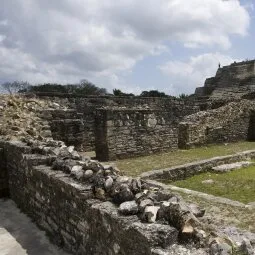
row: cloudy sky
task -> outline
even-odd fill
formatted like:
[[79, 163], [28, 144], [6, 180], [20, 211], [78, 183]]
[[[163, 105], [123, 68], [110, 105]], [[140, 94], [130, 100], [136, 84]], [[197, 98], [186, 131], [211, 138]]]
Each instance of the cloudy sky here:
[[110, 93], [114, 87], [127, 92], [139, 93], [143, 90], [157, 89], [172, 95], [177, 95], [181, 93], [193, 93], [196, 86], [202, 86], [205, 78], [215, 74], [219, 62], [224, 66], [236, 60], [255, 59], [254, 47], [255, 35], [255, 0], [117, 0], [1, 0], [0, 19], [0, 84], [6, 81], [23, 80], [32, 83], [54, 82], [67, 83], [77, 82], [82, 79], [87, 79], [102, 87], [106, 87]]

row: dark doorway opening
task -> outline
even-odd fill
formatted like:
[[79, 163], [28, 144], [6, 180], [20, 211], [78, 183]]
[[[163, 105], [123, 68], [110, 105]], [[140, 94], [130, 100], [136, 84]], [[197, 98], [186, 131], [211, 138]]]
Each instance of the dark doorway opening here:
[[251, 113], [249, 122], [248, 133], [248, 138], [247, 136], [248, 141], [255, 141], [255, 112], [254, 112], [252, 113]]

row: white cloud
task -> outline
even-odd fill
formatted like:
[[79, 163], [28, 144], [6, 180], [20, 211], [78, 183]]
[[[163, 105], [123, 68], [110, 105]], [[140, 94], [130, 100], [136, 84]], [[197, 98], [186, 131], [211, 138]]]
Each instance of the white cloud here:
[[227, 1], [219, 0], [119, 0], [42, 0], [2, 0], [2, 7], [0, 11], [0, 57], [5, 60], [0, 62], [0, 80], [25, 79], [32, 82], [44, 82], [48, 81], [61, 82], [73, 82], [83, 78], [99, 81], [103, 87], [107, 83], [109, 87], [117, 86], [121, 79], [115, 79], [122, 73], [131, 70], [139, 60], [148, 55], [157, 55], [169, 50], [166, 46], [167, 42], [178, 42], [187, 47], [207, 47], [216, 46], [223, 50], [231, 47], [230, 36], [236, 34], [242, 36], [246, 35], [249, 24], [249, 15], [246, 9], [236, 0]]
[[214, 76], [217, 70], [219, 64], [220, 62], [221, 66], [228, 65], [235, 61], [239, 61], [238, 59], [234, 59], [229, 56], [223, 55], [219, 53], [209, 53], [191, 57], [186, 62], [182, 61], [170, 61], [158, 67], [162, 73], [168, 76], [173, 84], [172, 89], [172, 94], [176, 94], [180, 91], [187, 93], [194, 93], [195, 88], [198, 87], [203, 86], [205, 79]]

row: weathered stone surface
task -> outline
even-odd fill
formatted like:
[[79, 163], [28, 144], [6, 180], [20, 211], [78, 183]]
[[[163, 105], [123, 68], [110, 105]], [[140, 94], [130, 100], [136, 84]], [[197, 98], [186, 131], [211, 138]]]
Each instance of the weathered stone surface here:
[[223, 240], [219, 238], [215, 238], [210, 244], [209, 254], [212, 255], [229, 255], [233, 254], [233, 250], [232, 246], [227, 243]]
[[211, 171], [213, 166], [214, 167], [224, 164], [228, 164], [236, 162], [245, 161], [246, 161], [251, 158], [255, 158], [255, 150], [249, 150], [251, 151], [246, 151], [234, 154], [233, 155], [221, 156], [208, 159], [190, 163], [169, 168], [165, 169], [149, 171], [149, 172], [142, 173], [140, 176], [143, 179], [154, 179], [158, 180], [163, 179], [167, 179], [175, 181], [176, 180], [182, 180], [188, 177], [188, 176], [192, 176], [203, 172]]
[[179, 125], [179, 146], [182, 148], [190, 148], [196, 146], [200, 146], [205, 144], [216, 143], [225, 143], [230, 142], [243, 141], [249, 139], [254, 139], [253, 131], [252, 131], [254, 127], [251, 124], [254, 117], [253, 113], [255, 109], [255, 105], [253, 101], [247, 100], [242, 100], [235, 102], [231, 102], [217, 109], [210, 110], [206, 111], [202, 111], [186, 117], [183, 120]]
[[194, 204], [189, 204], [188, 206], [191, 212], [197, 217], [203, 217], [205, 213], [205, 210], [200, 208], [198, 205]]
[[97, 158], [102, 161], [114, 160], [118, 158], [122, 158], [135, 157], [143, 155], [148, 155], [153, 153], [174, 150], [178, 148], [178, 124], [182, 117], [193, 111], [197, 113], [198, 109], [195, 105], [178, 105], [163, 109], [155, 109], [151, 108], [147, 109], [143, 107], [130, 107], [126, 108], [120, 107], [105, 107], [96, 110], [96, 139], [95, 141]]
[[142, 217], [144, 221], [151, 223], [155, 223], [157, 218], [158, 209], [159, 211], [160, 207], [158, 206], [146, 206], [144, 210], [143, 217]]
[[119, 212], [124, 215], [130, 215], [137, 214], [138, 212], [138, 206], [136, 202], [134, 201], [128, 201], [126, 202], [125, 202], [121, 204], [120, 204], [119, 208]]
[[245, 167], [247, 167], [254, 164], [253, 162], [247, 161], [240, 161], [242, 162], [238, 162], [229, 164], [225, 164], [217, 166], [212, 168], [212, 170], [219, 173], [224, 172], [222, 173], [227, 172], [237, 169], [239, 169]]

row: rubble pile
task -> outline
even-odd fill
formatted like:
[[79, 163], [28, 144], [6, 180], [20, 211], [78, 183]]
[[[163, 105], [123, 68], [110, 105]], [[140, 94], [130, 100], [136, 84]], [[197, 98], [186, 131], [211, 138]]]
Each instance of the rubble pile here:
[[[219, 237], [216, 233], [208, 232], [199, 219], [204, 216], [205, 211], [194, 204], [187, 204], [181, 197], [166, 190], [150, 186], [143, 180], [139, 178], [133, 178], [121, 175], [119, 169], [112, 165], [104, 165], [97, 161], [81, 155], [75, 150], [73, 146], [68, 147], [62, 142], [52, 140], [44, 141], [26, 140], [26, 143], [33, 148], [35, 152], [51, 155], [55, 158], [52, 163], [52, 168], [57, 171], [61, 171], [69, 175], [78, 182], [90, 184], [95, 197], [103, 201], [112, 201], [118, 208], [119, 214], [125, 216], [135, 215], [143, 222], [148, 224], [155, 223], [165, 225], [169, 224], [177, 229], [179, 233], [179, 239], [181, 243], [190, 244], [195, 245], [196, 248], [203, 248], [213, 255], [220, 254], [232, 254], [234, 245], [230, 240]], [[219, 253], [222, 251], [226, 253]]]
[[47, 121], [41, 119], [40, 116], [42, 109], [59, 109], [61, 106], [53, 102], [48, 102], [40, 100], [33, 98], [27, 98], [20, 96], [4, 96], [2, 95], [0, 99], [0, 138], [3, 140], [21, 140], [25, 138], [29, 138], [34, 139], [43, 140], [51, 137], [50, 127]]

